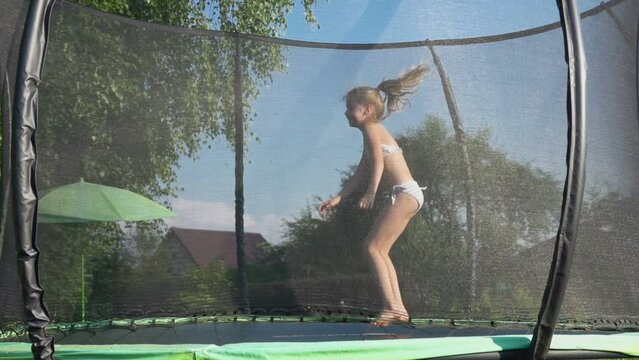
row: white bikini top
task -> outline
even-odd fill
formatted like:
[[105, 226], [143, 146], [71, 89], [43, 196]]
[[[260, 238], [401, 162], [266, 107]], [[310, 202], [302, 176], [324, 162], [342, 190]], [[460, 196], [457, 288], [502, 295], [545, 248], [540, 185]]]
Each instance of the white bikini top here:
[[402, 149], [398, 146], [397, 145], [381, 144], [383, 157], [385, 157], [393, 153], [397, 152], [401, 153], [402, 151]]

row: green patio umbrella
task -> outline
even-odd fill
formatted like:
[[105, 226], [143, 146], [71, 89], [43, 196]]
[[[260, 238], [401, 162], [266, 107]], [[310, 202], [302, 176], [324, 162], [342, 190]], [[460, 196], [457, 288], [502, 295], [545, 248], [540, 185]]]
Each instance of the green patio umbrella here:
[[173, 212], [143, 196], [127, 190], [81, 181], [79, 182], [58, 187], [43, 191], [43, 195], [39, 202], [38, 221], [42, 223], [71, 223], [94, 222], [131, 221], [142, 221], [177, 216]]
[[[75, 223], [98, 222], [136, 221], [142, 221], [176, 216], [176, 214], [163, 206], [143, 196], [127, 190], [103, 185], [85, 182], [81, 179], [76, 183], [65, 185], [43, 191], [38, 208], [38, 223]], [[84, 254], [81, 256], [81, 289], [82, 321], [85, 321], [86, 303], [84, 277]]]

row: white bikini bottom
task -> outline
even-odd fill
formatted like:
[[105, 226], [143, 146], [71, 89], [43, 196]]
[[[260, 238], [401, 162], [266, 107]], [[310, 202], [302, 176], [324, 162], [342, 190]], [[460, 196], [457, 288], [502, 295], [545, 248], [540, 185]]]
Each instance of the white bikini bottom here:
[[422, 207], [424, 202], [424, 198], [423, 191], [427, 189], [427, 187], [420, 187], [416, 181], [410, 181], [398, 185], [394, 185], [392, 189], [391, 199], [391, 203], [394, 204], [396, 199], [397, 193], [402, 192], [407, 194], [411, 196], [416, 199], [419, 205], [418, 210]]

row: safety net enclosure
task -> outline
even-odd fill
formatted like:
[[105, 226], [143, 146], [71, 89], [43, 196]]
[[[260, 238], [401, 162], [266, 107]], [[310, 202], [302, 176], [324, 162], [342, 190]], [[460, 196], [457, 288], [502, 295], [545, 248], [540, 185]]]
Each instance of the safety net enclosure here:
[[[59, 358], [97, 357], [238, 359], [248, 357], [406, 359], [453, 357], [509, 356], [519, 358], [639, 357], [639, 299], [639, 143], [637, 42], [639, 7], [633, 0], [610, 0], [579, 15], [573, 1], [558, 1], [557, 22], [508, 34], [400, 43], [366, 44], [315, 43], [173, 27], [137, 21], [96, 11], [66, 0], [57, 2], [4, 0], [0, 5], [3, 144], [0, 304], [0, 358], [50, 358], [53, 334]], [[426, 189], [424, 206], [410, 220], [390, 253], [405, 306], [415, 327], [374, 327], [370, 322], [385, 306], [364, 241], [393, 200], [393, 178], [382, 176], [371, 210], [357, 208], [366, 186], [362, 186], [324, 217], [316, 209], [352, 179], [363, 149], [360, 131], [348, 127], [344, 95], [357, 85], [376, 87], [382, 80], [395, 78], [421, 63], [430, 69], [402, 112], [393, 113], [382, 123], [399, 145], [413, 178]]]

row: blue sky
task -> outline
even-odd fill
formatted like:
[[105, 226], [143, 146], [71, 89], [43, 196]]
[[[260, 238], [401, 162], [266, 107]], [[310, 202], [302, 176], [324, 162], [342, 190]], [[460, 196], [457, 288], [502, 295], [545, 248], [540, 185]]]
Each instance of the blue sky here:
[[[251, 128], [262, 141], [249, 141], [245, 174], [245, 222], [247, 232], [261, 232], [270, 242], [281, 242], [281, 219], [292, 219], [318, 195], [324, 198], [339, 191], [340, 172], [358, 161], [361, 154], [361, 134], [346, 125], [342, 95], [354, 85], [377, 85], [382, 79], [396, 76], [407, 67], [423, 61], [432, 67], [432, 58], [426, 49], [415, 48], [387, 51], [341, 51], [290, 47], [287, 51], [287, 73], [275, 75], [272, 83], [260, 89], [261, 95], [253, 104], [257, 116]], [[550, 171], [559, 181], [565, 176], [565, 68], [561, 31], [554, 31], [521, 41], [475, 46], [442, 47], [437, 49], [450, 78], [467, 131], [472, 132], [485, 128], [491, 128], [493, 146], [509, 154], [510, 158]], [[353, 43], [392, 42], [481, 36], [516, 31], [557, 21], [558, 12], [554, 1], [501, 1], [493, 0], [461, 1], [374, 1], [352, 0], [320, 2], [315, 11], [321, 29], [310, 28], [305, 22], [300, 5], [289, 17], [289, 27], [282, 37], [310, 41]], [[178, 185], [186, 188], [172, 204], [179, 217], [170, 221], [170, 225], [221, 230], [234, 230], [234, 154], [224, 140], [218, 140], [211, 149], [202, 150], [198, 161], [183, 159], [178, 174]], [[427, 116], [434, 115], [448, 121], [449, 117], [438, 74], [433, 70], [413, 96], [411, 107], [385, 121], [385, 126], [394, 134], [402, 134], [421, 124]], [[598, 5], [598, 1], [583, 0], [579, 2], [583, 10]]]
[[[463, 38], [508, 33], [551, 23], [559, 20], [558, 10], [555, 1], [527, 0], [390, 0], [317, 0], [314, 12], [320, 24], [320, 29], [309, 28], [303, 16], [302, 7], [298, 5], [288, 18], [288, 28], [282, 37], [308, 41], [354, 43], [413, 41], [428, 39]], [[601, 0], [578, 0], [580, 12], [601, 4]]]

